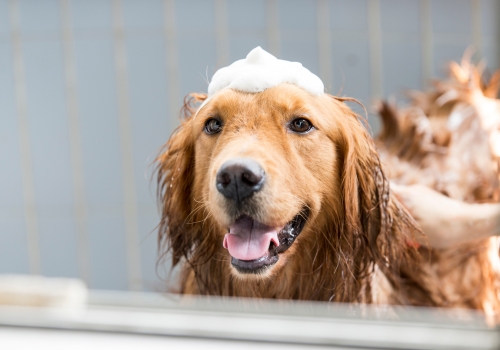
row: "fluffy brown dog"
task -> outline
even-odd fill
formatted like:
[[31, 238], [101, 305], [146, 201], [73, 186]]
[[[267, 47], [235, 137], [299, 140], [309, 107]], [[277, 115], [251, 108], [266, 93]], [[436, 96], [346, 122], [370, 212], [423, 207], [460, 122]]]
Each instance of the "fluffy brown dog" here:
[[[403, 185], [423, 184], [454, 199], [473, 203], [498, 202], [500, 198], [499, 166], [500, 162], [500, 100], [496, 98], [500, 87], [500, 72], [495, 73], [488, 82], [483, 82], [481, 69], [472, 65], [466, 57], [461, 64], [454, 63], [450, 64], [450, 79], [436, 82], [432, 91], [415, 93], [411, 105], [401, 110], [386, 104], [382, 105], [380, 112], [383, 123], [382, 132], [377, 141], [382, 160], [392, 181]], [[439, 280], [448, 307], [483, 309], [490, 321], [500, 322], [500, 263], [499, 250], [500, 238], [493, 237], [488, 239], [480, 239], [449, 248], [432, 250], [422, 247], [420, 252], [426, 262], [426, 269]]]
[[293, 85], [282, 84], [259, 93], [245, 93], [226, 89], [217, 94], [195, 114], [194, 104], [203, 101], [207, 96], [192, 94], [185, 104], [185, 120], [173, 135], [158, 158], [158, 191], [163, 213], [159, 229], [160, 250], [170, 250], [174, 265], [182, 263], [180, 292], [187, 294], [355, 302], [436, 305], [442, 302], [432, 283], [422, 271], [417, 250], [413, 246], [414, 222], [390, 193], [372, 140], [357, 116], [346, 105], [344, 99], [326, 95], [315, 96]]

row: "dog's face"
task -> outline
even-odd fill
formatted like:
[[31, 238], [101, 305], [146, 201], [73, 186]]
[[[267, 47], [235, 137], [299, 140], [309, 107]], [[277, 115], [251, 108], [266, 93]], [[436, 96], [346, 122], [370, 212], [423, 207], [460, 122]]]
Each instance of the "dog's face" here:
[[[314, 229], [317, 225], [318, 213], [341, 207], [339, 152], [340, 133], [336, 131], [339, 125], [338, 120], [344, 117], [343, 104], [326, 95], [314, 96], [299, 88], [289, 84], [283, 84], [256, 94], [244, 93], [226, 89], [217, 94], [192, 118], [191, 125], [194, 138], [194, 164], [193, 199], [219, 227], [220, 241], [229, 255], [233, 273], [242, 277], [265, 276], [277, 271], [292, 260], [301, 241], [314, 234]], [[335, 216], [340, 213], [328, 213]]]
[[[360, 300], [362, 281], [369, 278], [375, 263], [393, 283], [397, 283], [402, 261], [418, 261], [417, 256], [406, 248], [415, 223], [391, 197], [373, 142], [358, 117], [344, 103], [348, 99], [325, 95], [314, 96], [294, 85], [282, 84], [258, 93], [244, 93], [228, 89], [221, 90], [196, 111], [187, 99], [185, 105], [185, 120], [172, 136], [158, 159], [158, 188], [162, 214], [159, 230], [160, 252], [171, 251], [173, 264], [185, 261], [181, 286], [183, 293], [247, 296], [259, 296], [347, 301]], [[205, 95], [191, 94], [193, 101], [204, 101]]]

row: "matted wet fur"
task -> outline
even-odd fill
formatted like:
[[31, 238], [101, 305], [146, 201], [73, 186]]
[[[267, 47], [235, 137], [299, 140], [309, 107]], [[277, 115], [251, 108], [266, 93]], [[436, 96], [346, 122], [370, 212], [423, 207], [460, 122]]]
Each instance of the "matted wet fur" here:
[[[160, 253], [165, 256], [169, 251], [173, 265], [182, 264], [178, 292], [188, 294], [350, 302], [428, 305], [440, 305], [444, 302], [435, 287], [437, 283], [423, 271], [420, 257], [413, 244], [413, 234], [417, 229], [412, 218], [391, 194], [372, 140], [357, 116], [348, 108], [343, 99], [328, 95], [314, 96], [293, 85], [283, 84], [256, 94], [244, 93], [226, 89], [219, 93], [196, 114], [198, 103], [205, 100], [205, 94], [191, 94], [185, 101], [182, 124], [173, 134], [157, 159], [158, 196], [162, 215], [158, 236]], [[304, 229], [289, 249], [280, 255], [278, 262], [261, 274], [241, 274], [231, 266], [229, 253], [223, 246], [223, 239], [231, 222], [230, 208], [215, 188], [215, 175], [222, 162], [235, 156], [250, 157], [260, 164], [266, 174], [266, 184], [251, 200], [247, 214], [270, 226], [280, 226], [292, 219], [304, 207], [310, 212]], [[316, 129], [306, 134], [296, 134], [287, 129], [289, 122], [299, 116], [306, 116]], [[218, 117], [223, 125], [222, 132], [209, 136], [203, 131], [206, 120]]]
[[[409, 107], [398, 110], [395, 106], [385, 103], [381, 105], [380, 112], [383, 123], [383, 129], [377, 141], [382, 162], [390, 180], [400, 184], [424, 184], [452, 198], [472, 203], [498, 202], [500, 191], [498, 172], [500, 137], [500, 100], [496, 99], [500, 83], [500, 72], [495, 73], [487, 84], [481, 80], [482, 68], [473, 66], [466, 57], [459, 66], [456, 62], [450, 65], [450, 80], [436, 82], [433, 90], [427, 93], [412, 93], [413, 99]], [[500, 274], [499, 239], [495, 237], [447, 249], [432, 250], [420, 248], [427, 271], [438, 279], [448, 307], [464, 307], [484, 310], [490, 319], [498, 319], [500, 308]]]

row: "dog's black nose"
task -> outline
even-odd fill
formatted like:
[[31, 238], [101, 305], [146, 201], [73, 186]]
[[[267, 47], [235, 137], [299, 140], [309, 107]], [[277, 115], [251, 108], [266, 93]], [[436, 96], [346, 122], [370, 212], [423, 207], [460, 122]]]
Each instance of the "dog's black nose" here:
[[241, 201], [249, 197], [262, 188], [265, 180], [265, 174], [262, 168], [253, 160], [241, 158], [226, 161], [221, 167], [216, 176], [216, 186], [219, 192], [227, 198], [235, 200], [237, 205], [241, 205]]

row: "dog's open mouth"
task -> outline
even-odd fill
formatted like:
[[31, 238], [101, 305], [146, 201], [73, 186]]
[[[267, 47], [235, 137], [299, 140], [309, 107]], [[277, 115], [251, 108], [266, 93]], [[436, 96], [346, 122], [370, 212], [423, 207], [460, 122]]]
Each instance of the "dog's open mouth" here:
[[304, 209], [290, 221], [282, 227], [271, 227], [258, 222], [246, 215], [242, 216], [236, 220], [234, 224], [229, 227], [229, 232], [224, 238], [224, 246], [229, 252], [232, 258], [231, 263], [240, 273], [253, 274], [261, 273], [274, 264], [279, 260], [279, 254], [285, 252], [293, 243], [302, 230], [306, 222], [309, 213], [308, 209]]

